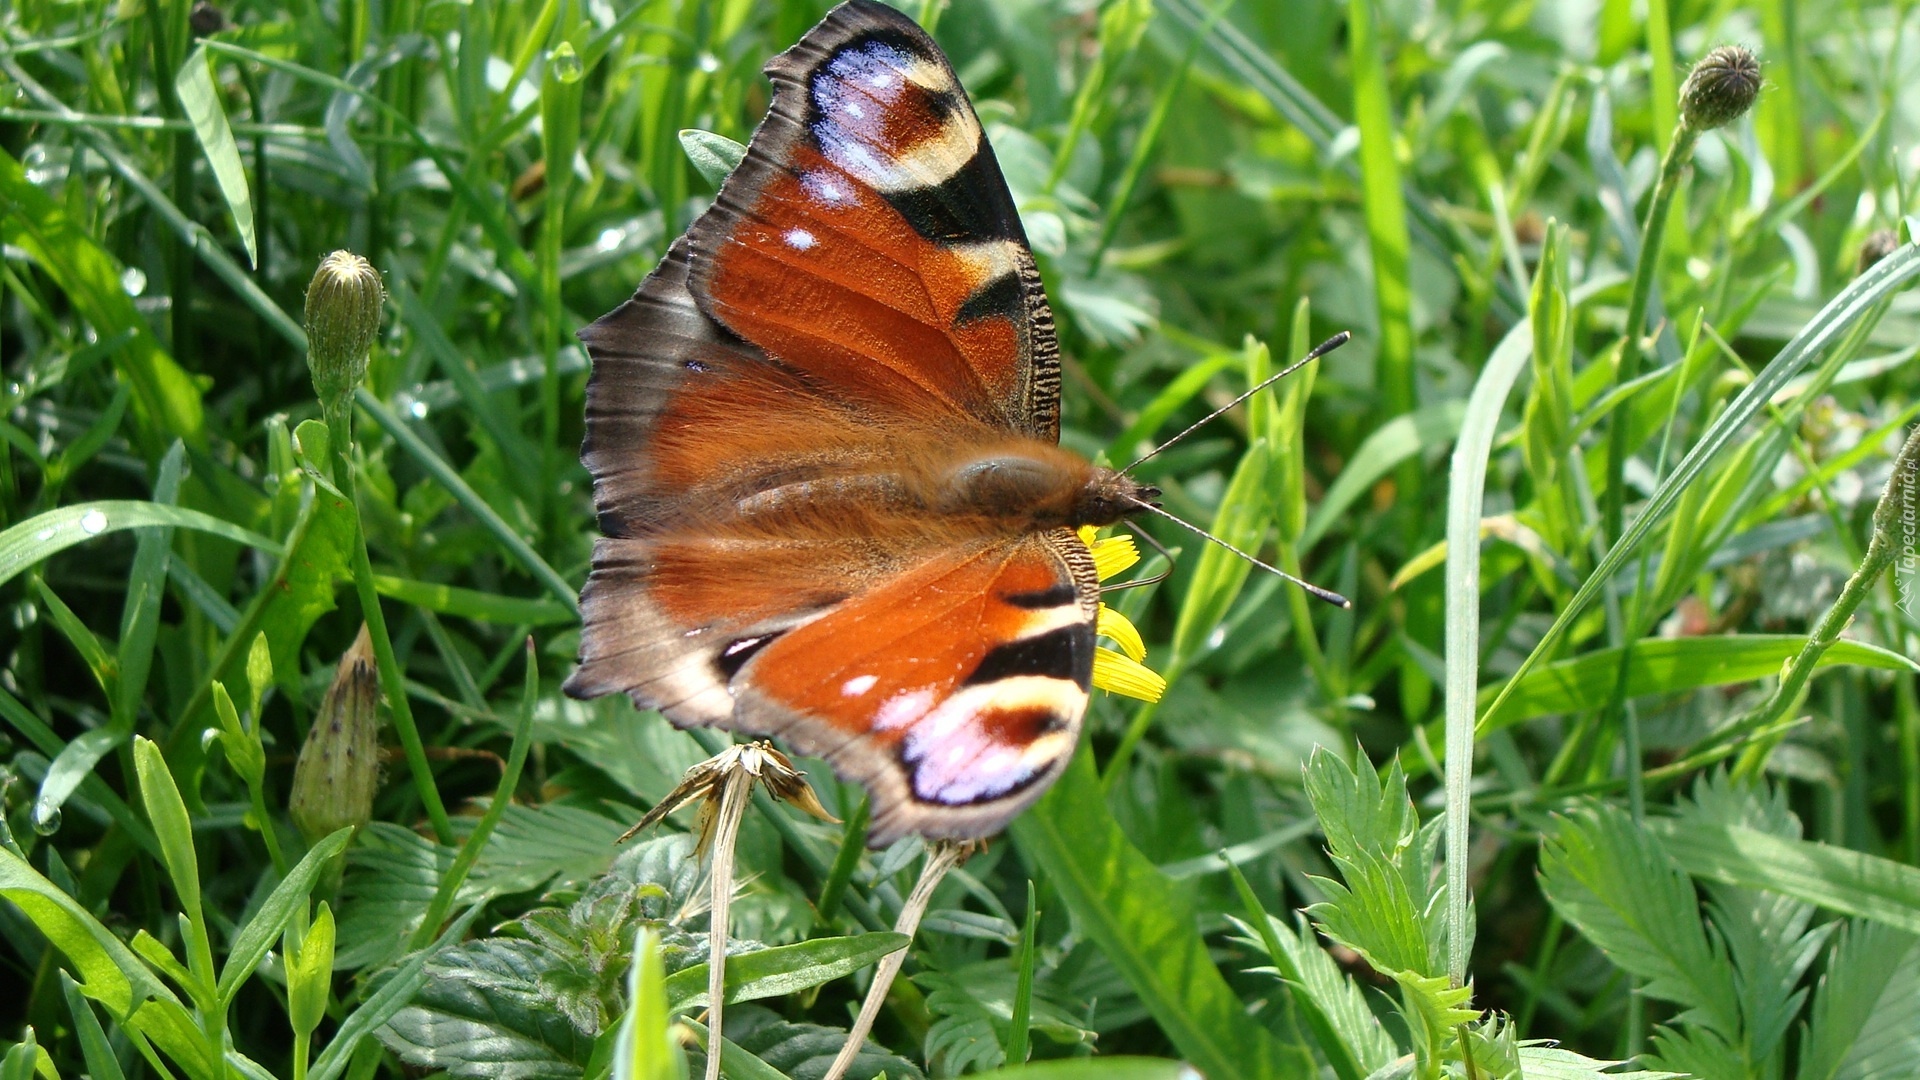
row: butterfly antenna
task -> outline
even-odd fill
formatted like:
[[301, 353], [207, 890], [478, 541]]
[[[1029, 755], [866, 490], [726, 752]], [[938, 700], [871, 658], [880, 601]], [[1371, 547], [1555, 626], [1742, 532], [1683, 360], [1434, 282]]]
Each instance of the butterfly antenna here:
[[1310, 594], [1343, 609], [1351, 609], [1351, 602], [1342, 595], [1301, 579], [1267, 563], [1197, 526], [1151, 503], [1141, 500], [1134, 500], [1134, 505], [1169, 520], [1260, 568], [1298, 586]]
[[1314, 348], [1304, 357], [1264, 380], [1159, 445], [1119, 471], [1123, 475], [1181, 441], [1196, 430], [1234, 408], [1274, 383], [1347, 343], [1351, 337], [1351, 332], [1341, 331]]

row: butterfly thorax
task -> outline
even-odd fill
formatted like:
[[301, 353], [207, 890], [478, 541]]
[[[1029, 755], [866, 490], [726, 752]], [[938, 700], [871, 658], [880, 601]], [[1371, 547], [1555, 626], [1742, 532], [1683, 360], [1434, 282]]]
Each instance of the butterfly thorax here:
[[1119, 473], [1093, 465], [1074, 454], [1038, 440], [1023, 440], [954, 454], [932, 478], [934, 487], [925, 494], [930, 508], [946, 516], [999, 519], [1018, 531], [1114, 524], [1158, 493]]

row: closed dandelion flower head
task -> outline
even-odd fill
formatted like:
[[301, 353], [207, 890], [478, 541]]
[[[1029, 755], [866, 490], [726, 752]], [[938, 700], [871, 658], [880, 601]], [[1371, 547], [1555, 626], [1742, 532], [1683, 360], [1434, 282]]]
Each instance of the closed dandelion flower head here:
[[[1096, 647], [1092, 677], [1093, 685], [1110, 692], [1150, 702], [1159, 700], [1166, 688], [1165, 679], [1144, 664], [1145, 647], [1137, 628], [1124, 616], [1101, 602], [1096, 627], [1096, 635], [1113, 643], [1118, 648]], [[1139, 562], [1140, 557], [1131, 535], [1099, 538], [1095, 527], [1087, 526], [1078, 532], [1092, 553], [1098, 578], [1104, 581], [1124, 572]]]

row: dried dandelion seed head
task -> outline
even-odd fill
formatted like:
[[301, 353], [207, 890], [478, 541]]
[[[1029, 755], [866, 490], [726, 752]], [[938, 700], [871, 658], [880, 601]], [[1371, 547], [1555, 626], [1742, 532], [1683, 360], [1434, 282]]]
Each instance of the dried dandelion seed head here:
[[378, 786], [380, 767], [377, 744], [379, 683], [368, 632], [364, 623], [352, 646], [342, 658], [296, 762], [288, 807], [292, 820], [310, 844], [341, 828], [363, 825], [371, 819], [374, 794]]
[[633, 828], [619, 838], [622, 842], [677, 810], [698, 800], [702, 803], [694, 829], [698, 839], [696, 853], [704, 856], [718, 824], [718, 813], [730, 782], [761, 783], [775, 800], [789, 803], [820, 820], [836, 824], [839, 820], [828, 813], [807, 781], [804, 772], [795, 768], [789, 758], [766, 741], [732, 745], [686, 770], [680, 783], [654, 806]]
[[1722, 127], [1743, 115], [1754, 105], [1763, 81], [1760, 63], [1751, 51], [1741, 46], [1728, 45], [1715, 48], [1694, 65], [1680, 91], [1680, 110], [1685, 123], [1697, 132]]
[[305, 300], [305, 326], [309, 341], [308, 362], [316, 394], [324, 406], [333, 407], [344, 402], [364, 378], [382, 320], [385, 294], [380, 275], [364, 257], [341, 249], [324, 257], [309, 285]]

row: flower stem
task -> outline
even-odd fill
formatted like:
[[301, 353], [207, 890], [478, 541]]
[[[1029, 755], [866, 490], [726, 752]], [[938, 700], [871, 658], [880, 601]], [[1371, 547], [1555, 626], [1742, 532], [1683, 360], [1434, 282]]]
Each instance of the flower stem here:
[[[752, 793], [755, 777], [743, 768], [729, 771], [725, 779], [719, 806], [710, 873], [709, 982], [707, 1028], [714, 1038], [723, 1032], [726, 954], [729, 930], [735, 847], [740, 826]], [[721, 1055], [716, 1044], [710, 1040], [705, 1074], [706, 1080], [720, 1080]]]
[[[948, 873], [971, 853], [974, 847], [971, 842], [939, 841], [931, 846], [920, 876], [904, 905], [894, 927], [895, 932], [907, 935], [910, 943], [938, 885]], [[909, 947], [904, 947], [883, 958], [877, 968], [860, 1013], [843, 1046], [823, 1080], [841, 1080], [861, 1050], [894, 980], [904, 963]]]
[[[1642, 361], [1642, 342], [1647, 314], [1671, 206], [1690, 161], [1700, 132], [1684, 120], [1677, 127], [1662, 162], [1659, 176], [1641, 232], [1640, 248], [1630, 289], [1623, 340], [1617, 368], [1615, 385], [1625, 385], [1638, 376]], [[1626, 401], [1616, 406], [1609, 422], [1610, 437], [1603, 519], [1605, 540], [1610, 543], [1622, 533], [1624, 509], [1623, 466], [1630, 449], [1628, 445], [1630, 413]]]
[[362, 519], [357, 503], [356, 481], [351, 465], [352, 411], [351, 396], [344, 396], [333, 403], [323, 403], [334, 463], [336, 484], [344, 496], [353, 521], [354, 535], [350, 553], [355, 584], [376, 659], [382, 688], [414, 782], [440, 844], [452, 844], [455, 836], [429, 766], [405, 691], [404, 674], [397, 662], [374, 583]]
[[[1790, 663], [1767, 702], [1726, 729], [1721, 738], [1770, 727], [1797, 701], [1822, 654], [1835, 643], [1852, 619], [1853, 614], [1898, 555], [1894, 532], [1902, 517], [1903, 505], [1920, 493], [1915, 481], [1920, 475], [1920, 428], [1916, 428], [1895, 458], [1891, 477], [1874, 513], [1870, 541], [1864, 557], [1797, 656]], [[1750, 777], [1759, 770], [1784, 732], [1753, 742], [1742, 754], [1733, 772], [1736, 777]]]

